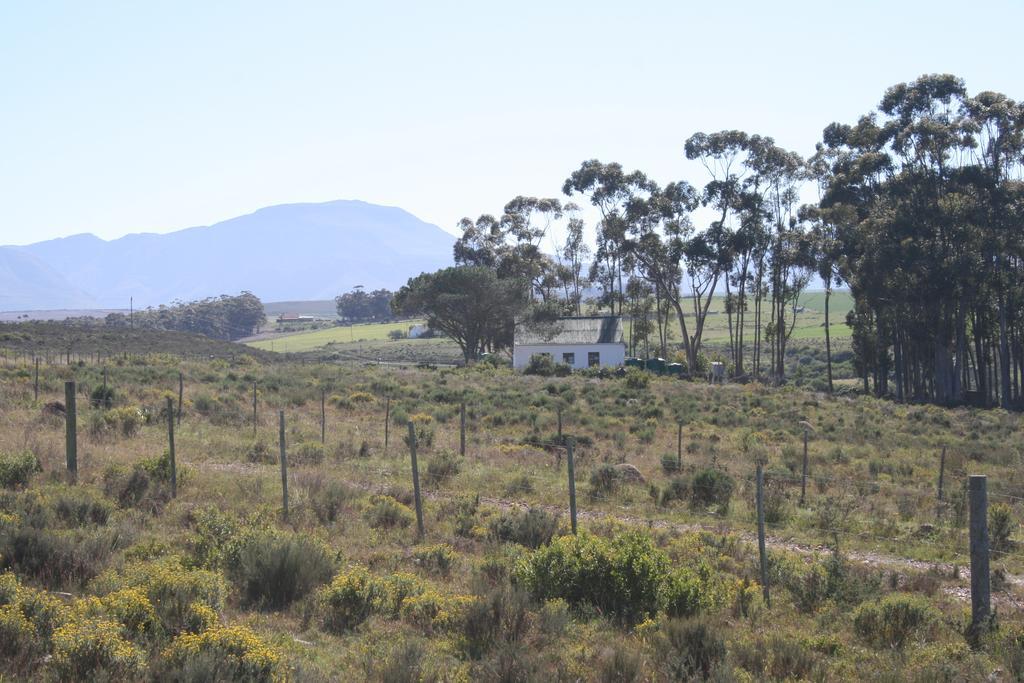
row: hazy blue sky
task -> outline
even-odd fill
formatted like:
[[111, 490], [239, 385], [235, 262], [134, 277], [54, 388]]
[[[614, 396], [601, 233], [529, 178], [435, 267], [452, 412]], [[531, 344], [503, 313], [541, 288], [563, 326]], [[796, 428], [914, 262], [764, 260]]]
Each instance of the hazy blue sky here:
[[807, 154], [829, 121], [851, 121], [874, 106], [888, 86], [932, 71], [963, 75], [971, 92], [993, 89], [1024, 99], [1020, 38], [1024, 3], [1015, 2], [641, 2], [320, 2], [240, 1], [58, 2], [9, 0], [0, 5], [0, 243], [23, 243], [86, 231], [108, 238], [135, 231], [164, 231], [219, 221], [270, 204], [349, 198], [400, 206], [451, 231], [460, 216], [496, 211], [515, 194], [558, 195], [562, 180], [584, 159], [616, 160], [664, 182], [681, 178], [702, 184], [701, 170], [683, 159], [682, 143], [693, 131], [738, 128], [775, 137], [780, 144]]

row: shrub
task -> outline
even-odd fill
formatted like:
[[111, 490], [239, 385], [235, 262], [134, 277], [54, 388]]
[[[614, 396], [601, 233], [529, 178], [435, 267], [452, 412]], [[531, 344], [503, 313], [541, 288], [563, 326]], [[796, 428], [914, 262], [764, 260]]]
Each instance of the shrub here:
[[894, 593], [874, 602], [863, 604], [856, 609], [853, 616], [855, 634], [874, 648], [883, 648], [902, 649], [907, 642], [924, 637], [937, 618], [935, 610], [922, 596]]
[[397, 527], [404, 528], [409, 526], [415, 519], [414, 514], [410, 509], [390, 496], [378, 495], [372, 495], [369, 501], [369, 506], [365, 511], [364, 516], [370, 526], [374, 528], [383, 528], [388, 529]]
[[111, 386], [98, 385], [90, 394], [90, 401], [91, 405], [108, 410], [112, 408], [116, 398], [115, 390]]
[[292, 448], [287, 455], [289, 464], [297, 466], [306, 465], [316, 465], [322, 463], [324, 459], [324, 448], [322, 444], [315, 442], [303, 442]]
[[687, 499], [690, 493], [688, 481], [684, 477], [676, 476], [671, 479], [664, 489], [661, 490], [659, 504], [663, 506], [669, 505], [675, 501], [683, 501]]
[[625, 373], [626, 385], [630, 390], [640, 391], [648, 388], [650, 381], [650, 374], [636, 367], [629, 367]]
[[0, 607], [0, 653], [6, 663], [25, 662], [41, 648], [36, 636], [36, 629], [28, 619], [18, 605], [8, 604]]
[[0, 487], [9, 489], [25, 487], [34, 473], [42, 471], [38, 458], [32, 453], [28, 451], [13, 453], [0, 453]]
[[252, 463], [263, 464], [276, 464], [278, 459], [277, 453], [270, 447], [266, 441], [259, 439], [252, 443], [246, 453], [247, 460]]
[[290, 533], [257, 532], [246, 535], [227, 563], [227, 572], [230, 579], [238, 588], [245, 603], [271, 609], [279, 609], [304, 596], [317, 586], [328, 581], [333, 573], [334, 563], [329, 549], [315, 537]]
[[668, 560], [664, 553], [655, 547], [649, 537], [634, 531], [624, 533], [609, 541], [584, 533], [577, 536], [564, 536], [554, 539], [516, 567], [516, 578], [540, 600], [561, 598], [573, 605], [591, 604], [621, 623], [633, 624], [657, 611], [662, 584], [667, 576]]
[[541, 631], [545, 634], [551, 636], [559, 636], [565, 631], [571, 620], [568, 603], [564, 600], [560, 598], [546, 601], [541, 608], [539, 615], [539, 626]]
[[53, 651], [51, 665], [60, 680], [98, 680], [135, 679], [141, 674], [144, 664], [142, 652], [120, 635], [121, 625], [111, 620], [86, 618], [71, 621], [57, 628], [52, 635], [52, 645]]
[[725, 642], [718, 629], [701, 620], [686, 620], [672, 619], [663, 624], [654, 640], [655, 657], [659, 663], [659, 668], [668, 676], [669, 680], [708, 680], [726, 658]]
[[605, 683], [629, 683], [638, 680], [643, 668], [641, 655], [632, 648], [626, 648], [619, 644], [615, 644], [603, 652], [597, 663], [597, 675], [596, 680]]
[[157, 680], [174, 681], [282, 681], [286, 680], [286, 669], [282, 655], [274, 648], [270, 647], [248, 628], [238, 626], [211, 628], [199, 634], [187, 633], [178, 636], [163, 653]]
[[338, 574], [329, 585], [320, 590], [317, 597], [317, 610], [323, 628], [334, 633], [343, 633], [358, 626], [370, 616], [378, 605], [386, 602], [386, 591], [383, 585], [364, 569], [359, 567], [349, 569]]
[[141, 428], [144, 422], [144, 417], [142, 411], [135, 407], [123, 406], [124, 407], [115, 408], [108, 410], [103, 414], [103, 421], [106, 426], [107, 430], [117, 432], [122, 436], [128, 438], [135, 436]]
[[423, 568], [432, 573], [436, 573], [444, 577], [448, 577], [457, 559], [457, 556], [452, 547], [446, 544], [441, 544], [418, 549], [413, 554], [414, 560]]
[[693, 478], [691, 502], [694, 506], [700, 508], [717, 507], [718, 511], [723, 513], [728, 510], [731, 497], [735, 487], [734, 479], [725, 472], [717, 469], [704, 469]]
[[531, 548], [537, 548], [549, 542], [558, 529], [558, 519], [552, 514], [540, 508], [531, 508], [525, 511], [515, 510], [490, 521], [489, 532], [491, 538], [505, 542], [512, 542]]
[[339, 519], [342, 511], [360, 494], [345, 483], [337, 480], [329, 480], [325, 484], [310, 492], [309, 503], [321, 524], [328, 524], [333, 523]]
[[446, 449], [430, 460], [427, 466], [424, 477], [424, 481], [427, 486], [436, 487], [448, 479], [457, 475], [461, 470], [461, 458], [453, 451]]
[[678, 472], [680, 468], [679, 460], [676, 455], [670, 454], [664, 454], [661, 459], [661, 464], [663, 471], [667, 474], [672, 474]]
[[698, 614], [713, 603], [715, 597], [711, 588], [698, 574], [688, 569], [679, 569], [670, 574], [666, 579], [661, 589], [661, 601], [666, 614], [670, 617], [691, 617]]
[[226, 590], [223, 579], [218, 573], [185, 567], [179, 557], [169, 556], [155, 561], [131, 563], [120, 573], [107, 573], [97, 578], [94, 584], [97, 594], [104, 595], [126, 588], [137, 588], [143, 591], [153, 606], [163, 631], [169, 634], [175, 634], [186, 630], [186, 626], [192, 623], [196, 603], [201, 603], [216, 611], [222, 610]]
[[[434, 435], [433, 418], [430, 414], [418, 413], [409, 416], [407, 422], [411, 422], [414, 426], [417, 447], [424, 450], [429, 450], [433, 445]], [[407, 425], [403, 425], [406, 431], [403, 435], [403, 440], [407, 448], [411, 446]]]
[[524, 374], [551, 377], [554, 373], [555, 362], [550, 354], [542, 353], [532, 355], [523, 371]]
[[519, 589], [502, 586], [476, 599], [462, 601], [461, 638], [463, 649], [471, 659], [479, 659], [497, 644], [511, 645], [519, 643], [529, 630], [529, 596]]
[[0, 567], [9, 567], [35, 578], [50, 588], [57, 588], [70, 584], [77, 584], [91, 579], [106, 565], [113, 553], [130, 543], [130, 538], [111, 528], [96, 528], [61, 530], [57, 529], [44, 529], [22, 526], [0, 534]]
[[620, 483], [620, 478], [618, 470], [612, 465], [605, 464], [600, 466], [591, 474], [590, 481], [590, 494], [592, 498], [598, 498], [612, 494], [618, 490]]
[[1002, 503], [996, 503], [990, 507], [988, 523], [992, 551], [998, 553], [1004, 552], [1012, 548], [1012, 542], [1011, 538], [1014, 525], [1012, 511], [1009, 505]]

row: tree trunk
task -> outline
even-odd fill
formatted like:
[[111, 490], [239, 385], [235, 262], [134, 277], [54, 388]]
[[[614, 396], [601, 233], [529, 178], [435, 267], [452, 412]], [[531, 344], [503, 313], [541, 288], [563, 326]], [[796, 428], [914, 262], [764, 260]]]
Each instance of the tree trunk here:
[[826, 346], [827, 368], [828, 391], [831, 396], [834, 390], [833, 385], [833, 381], [832, 358], [830, 340], [830, 325], [829, 308], [831, 292], [832, 292], [831, 286], [827, 286], [825, 294], [825, 336]]

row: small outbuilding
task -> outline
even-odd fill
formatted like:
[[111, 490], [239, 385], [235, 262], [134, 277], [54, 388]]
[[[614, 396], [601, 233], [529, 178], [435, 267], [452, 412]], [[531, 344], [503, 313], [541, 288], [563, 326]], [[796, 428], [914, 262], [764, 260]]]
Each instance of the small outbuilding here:
[[547, 355], [556, 363], [568, 365], [574, 369], [593, 367], [618, 367], [624, 365], [626, 349], [622, 320], [619, 316], [585, 316], [561, 318], [549, 322], [518, 325], [515, 331], [513, 349], [513, 368], [524, 369], [534, 355]]

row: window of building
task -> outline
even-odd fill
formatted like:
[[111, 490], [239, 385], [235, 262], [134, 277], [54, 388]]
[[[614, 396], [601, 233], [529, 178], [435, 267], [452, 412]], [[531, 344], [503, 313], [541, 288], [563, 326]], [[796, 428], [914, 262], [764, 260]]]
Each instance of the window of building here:
[[562, 363], [572, 366], [575, 364], [575, 354], [572, 352], [566, 352], [562, 354]]
[[600, 352], [588, 352], [588, 366], [591, 367], [600, 366]]

